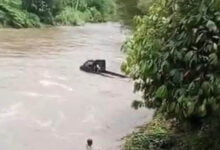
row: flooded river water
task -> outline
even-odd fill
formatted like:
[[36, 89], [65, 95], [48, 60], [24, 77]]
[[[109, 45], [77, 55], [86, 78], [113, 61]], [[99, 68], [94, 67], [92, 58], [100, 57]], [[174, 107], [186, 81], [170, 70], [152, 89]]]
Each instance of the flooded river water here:
[[94, 142], [95, 150], [118, 150], [121, 138], [132, 131], [134, 127], [142, 124], [151, 118], [152, 112], [144, 109], [136, 111], [130, 107], [132, 100], [139, 98], [132, 93], [132, 82], [128, 79], [124, 79], [116, 77], [107, 77], [81, 72], [78, 67], [88, 59], [106, 59], [108, 70], [120, 73], [120, 65], [123, 59], [123, 55], [120, 50], [124, 37], [118, 24], [107, 23], [103, 24], [90, 24], [80, 27], [61, 27], [38, 29], [23, 29], [19, 30], [11, 29], [0, 29], [0, 142], [0, 150], [86, 150], [85, 142], [87, 138], [93, 138]]

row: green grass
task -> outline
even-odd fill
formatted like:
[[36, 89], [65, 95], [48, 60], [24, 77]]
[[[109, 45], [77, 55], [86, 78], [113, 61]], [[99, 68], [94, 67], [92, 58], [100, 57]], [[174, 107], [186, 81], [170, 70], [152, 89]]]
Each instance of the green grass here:
[[156, 116], [153, 121], [146, 125], [140, 128], [135, 132], [128, 136], [124, 138], [123, 150], [220, 150], [220, 122], [219, 117], [213, 118], [208, 121], [204, 122], [202, 126], [196, 129], [186, 129], [185, 126], [174, 121], [164, 119], [164, 117]]
[[124, 142], [123, 150], [153, 150], [159, 147], [159, 145], [163, 143], [163, 141], [168, 140], [170, 134], [168, 129], [169, 127], [165, 120], [160, 117], [156, 118], [153, 121], [146, 125], [138, 129], [138, 131], [131, 134], [124, 138]]

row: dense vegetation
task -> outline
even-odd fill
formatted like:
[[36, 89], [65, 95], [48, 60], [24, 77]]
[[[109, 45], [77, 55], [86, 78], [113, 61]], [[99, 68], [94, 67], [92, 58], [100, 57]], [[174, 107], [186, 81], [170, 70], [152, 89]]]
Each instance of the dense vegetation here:
[[122, 23], [123, 24], [127, 27], [129, 27], [129, 28], [134, 26], [133, 17], [136, 16], [143, 16], [146, 12], [146, 11], [153, 0], [116, 0], [117, 8], [117, 15], [119, 19]]
[[170, 117], [174, 117], [181, 120], [192, 117], [203, 117], [211, 115], [214, 111], [219, 109], [219, 104], [218, 99], [220, 95], [219, 78], [219, 64], [218, 60], [220, 56], [219, 47], [219, 39], [220, 11], [215, 2], [194, 0], [189, 2], [181, 1], [157, 0], [149, 10], [148, 15], [141, 18], [136, 18], [137, 27], [132, 38], [126, 44], [124, 48], [128, 55], [127, 60], [123, 66], [123, 70], [128, 74], [136, 81], [135, 90], [143, 92], [144, 103], [139, 103], [140, 106], [144, 105], [148, 107], [157, 109]]
[[71, 25], [77, 25], [82, 24], [86, 22], [103, 22], [113, 18], [115, 14], [115, 4], [113, 0], [0, 0], [0, 25], [5, 26], [9, 26], [18, 28], [27, 27], [37, 27], [43, 24], [47, 24], [54, 25], [58, 24]]
[[[208, 136], [212, 135], [209, 133], [217, 132], [219, 126], [218, 119], [220, 107], [220, 65], [219, 61], [220, 55], [220, 0], [192, 0], [188, 1], [184, 0], [156, 0], [154, 1], [148, 1], [144, 11], [141, 11], [141, 15], [134, 18], [134, 28], [133, 35], [122, 48], [127, 54], [127, 58], [122, 66], [122, 70], [133, 78], [135, 82], [135, 91], [143, 93], [143, 101], [135, 101], [132, 105], [136, 108], [143, 107], [154, 108], [158, 114], [162, 114], [162, 118], [175, 120], [176, 128], [175, 132], [169, 129], [165, 130], [158, 130], [164, 132], [156, 134], [157, 130], [151, 134], [147, 134], [149, 128], [142, 132], [145, 137], [142, 138], [136, 135], [129, 140], [130, 146], [125, 147], [126, 150], [141, 149], [159, 149], [151, 146], [154, 138], [156, 142], [167, 141], [181, 130], [181, 134], [188, 133], [183, 137], [190, 137], [193, 142], [185, 142], [186, 149], [202, 149], [199, 145], [203, 144], [204, 149], [215, 149], [220, 148], [219, 141], [219, 137], [215, 135], [210, 142]], [[136, 15], [140, 13], [137, 9], [143, 10], [137, 6], [135, 12], [128, 16]], [[148, 144], [141, 148], [136, 147], [141, 143]], [[181, 139], [177, 142], [172, 142], [174, 146], [180, 144]], [[205, 132], [201, 129], [207, 128]], [[158, 128], [162, 127], [164, 123], [159, 126]], [[119, 0], [122, 4], [124, 0]], [[129, 9], [127, 5], [123, 5]], [[180, 147], [175, 149], [181, 149]]]

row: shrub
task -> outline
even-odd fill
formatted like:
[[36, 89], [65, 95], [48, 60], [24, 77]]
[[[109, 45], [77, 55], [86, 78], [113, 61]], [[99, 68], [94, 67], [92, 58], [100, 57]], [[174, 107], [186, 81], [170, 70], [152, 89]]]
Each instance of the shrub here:
[[36, 15], [28, 13], [29, 12], [22, 11], [15, 7], [11, 7], [10, 5], [6, 4], [0, 4], [0, 23], [4, 26], [8, 25], [16, 28], [29, 27], [39, 27], [40, 25], [40, 21], [38, 17]]
[[27, 10], [29, 12], [34, 13], [39, 16], [40, 20], [45, 23], [53, 24], [53, 17], [52, 13], [53, 5], [55, 5], [55, 1], [53, 0], [31, 0], [33, 1], [27, 0], [22, 0], [22, 4], [23, 8]]
[[175, 117], [181, 120], [204, 117], [211, 115], [214, 111], [219, 109], [220, 103], [220, 86], [219, 69], [220, 65], [219, 61], [220, 53], [219, 49], [220, 43], [219, 38], [220, 28], [220, 14], [218, 6], [220, 0], [194, 0], [188, 1], [178, 0], [174, 1], [170, 0], [156, 0], [148, 11], [148, 15], [141, 17], [136, 17], [136, 29], [133, 36], [125, 45], [123, 49], [127, 52], [127, 58], [125, 62], [122, 66], [122, 70], [131, 76], [135, 81], [135, 91], [139, 91], [143, 92], [143, 102], [136, 102], [134, 106], [145, 106], [159, 110], [169, 117]]
[[109, 17], [110, 16], [114, 16], [116, 7], [114, 1], [112, 0], [88, 0], [88, 7], [92, 8], [96, 8], [93, 10], [97, 10], [101, 15], [103, 19], [103, 21], [106, 21]]
[[[61, 0], [58, 5], [61, 9], [61, 14], [58, 13], [58, 16], [55, 18], [59, 18], [59, 22], [61, 22], [61, 20], [70, 20], [70, 19], [68, 16], [70, 16], [71, 13], [73, 17], [74, 16], [73, 14], [77, 12], [75, 11], [81, 12], [80, 15], [81, 20], [85, 21], [85, 22], [89, 21], [90, 22], [103, 22], [108, 20], [112, 18], [109, 16], [114, 16], [115, 14], [115, 8], [114, 1], [112, 0]], [[69, 15], [67, 16], [65, 17], [65, 15]], [[69, 19], [67, 19], [68, 17]], [[64, 19], [61, 19], [62, 18]]]
[[103, 16], [102, 15], [95, 7], [91, 7], [90, 9], [89, 7], [88, 13], [90, 14], [89, 21], [92, 22], [103, 22], [104, 20]]
[[[124, 138], [123, 150], [151, 150], [168, 149], [170, 150], [172, 146], [173, 141], [174, 141], [172, 137], [169, 135], [172, 135], [170, 130], [169, 127], [170, 125], [164, 118], [160, 117], [156, 117], [158, 118], [154, 118], [153, 121], [145, 126], [141, 127], [137, 132], [134, 132], [130, 135]], [[166, 146], [168, 148], [163, 148]]]
[[117, 17], [122, 23], [122, 24], [131, 29], [134, 25], [134, 20], [132, 19], [136, 16], [144, 16], [142, 15], [146, 14], [148, 8], [151, 4], [153, 0], [116, 0], [117, 6]]
[[7, 25], [18, 28], [25, 27], [40, 26], [39, 21], [46, 24], [53, 24], [76, 25], [84, 24], [86, 22], [101, 22], [109, 20], [115, 12], [115, 6], [113, 0], [0, 0], [1, 9], [0, 10], [0, 22], [3, 26], [7, 26]]
[[78, 25], [83, 24], [86, 19], [84, 18], [86, 18], [85, 14], [70, 7], [66, 7], [68, 8], [64, 8], [66, 9], [64, 10], [57, 16], [56, 16], [55, 20], [58, 24], [69, 25]]

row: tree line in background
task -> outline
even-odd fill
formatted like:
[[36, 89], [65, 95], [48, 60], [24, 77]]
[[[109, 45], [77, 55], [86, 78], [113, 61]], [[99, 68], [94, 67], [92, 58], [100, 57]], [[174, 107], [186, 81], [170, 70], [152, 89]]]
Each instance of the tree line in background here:
[[0, 24], [3, 26], [9, 26], [18, 28], [27, 27], [37, 27], [41, 25], [41, 23], [55, 25], [53, 24], [73, 25], [77, 25], [82, 24], [86, 22], [103, 22], [113, 18], [115, 15], [115, 4], [113, 0], [0, 0]]

